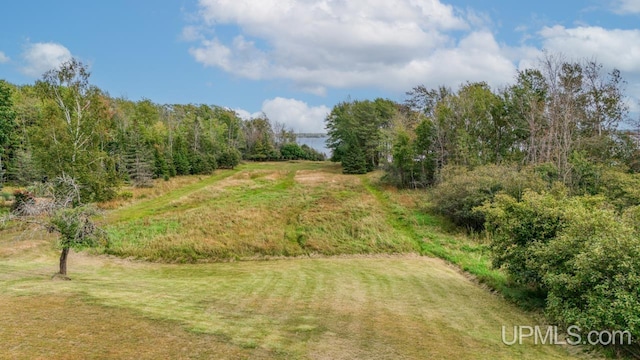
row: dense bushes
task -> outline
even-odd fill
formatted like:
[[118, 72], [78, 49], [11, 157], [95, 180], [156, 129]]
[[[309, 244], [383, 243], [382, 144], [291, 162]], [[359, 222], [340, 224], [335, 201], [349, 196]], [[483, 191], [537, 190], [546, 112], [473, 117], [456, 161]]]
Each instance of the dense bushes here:
[[438, 185], [432, 189], [432, 206], [433, 210], [447, 217], [457, 225], [472, 230], [482, 230], [485, 222], [485, 214], [476, 208], [491, 200], [500, 192], [503, 192], [512, 196], [517, 199], [521, 198], [526, 189], [542, 190], [548, 187], [547, 183], [530, 168], [519, 170], [515, 167], [509, 167], [493, 165], [489, 165], [470, 170], [464, 167], [449, 166], [442, 169]]
[[231, 169], [235, 168], [239, 164], [241, 157], [240, 153], [237, 149], [233, 148], [228, 148], [220, 154], [218, 161], [218, 165], [220, 168]]
[[492, 204], [486, 204], [480, 211], [486, 214], [487, 228], [492, 234], [492, 247], [494, 266], [503, 268], [514, 281], [542, 290], [546, 295], [546, 312], [552, 320], [565, 326], [577, 325], [585, 334], [591, 331], [630, 331], [634, 339], [640, 338], [640, 318], [637, 313], [640, 308], [640, 234], [637, 227], [637, 207], [621, 216], [602, 196], [585, 196], [569, 197], [556, 194], [527, 192], [520, 202], [507, 195], [499, 195]]
[[535, 249], [546, 244], [555, 237], [565, 224], [559, 204], [562, 198], [557, 195], [546, 194], [542, 195], [528, 190], [520, 201], [507, 194], [499, 194], [492, 203], [487, 203], [476, 211], [483, 214], [486, 219], [486, 229], [492, 236], [491, 247], [494, 267], [504, 269], [518, 283], [536, 288], [541, 284], [541, 274], [537, 270], [539, 265], [534, 258]]
[[291, 160], [302, 160], [321, 161], [325, 161], [325, 156], [321, 153], [305, 144], [301, 145], [301, 146], [296, 143], [285, 143], [280, 148], [280, 154], [282, 159]]
[[591, 331], [629, 331], [634, 339], [640, 339], [640, 188], [640, 179], [638, 175], [588, 163], [578, 156], [571, 160], [573, 164], [569, 188], [557, 181], [557, 170], [549, 165], [520, 169], [502, 166], [486, 166], [473, 169], [450, 167], [444, 168], [438, 185], [431, 190], [432, 208], [459, 225], [471, 230], [485, 230], [490, 242], [492, 265], [506, 271], [509, 281], [545, 298], [545, 311], [551, 320], [565, 327], [576, 325], [586, 334]]

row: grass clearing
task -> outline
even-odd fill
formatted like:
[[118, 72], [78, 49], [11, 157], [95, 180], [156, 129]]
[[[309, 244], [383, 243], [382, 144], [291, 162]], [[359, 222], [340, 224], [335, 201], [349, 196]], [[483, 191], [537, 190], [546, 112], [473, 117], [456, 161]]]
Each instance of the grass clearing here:
[[[88, 341], [93, 345], [81, 344], [73, 350], [88, 357], [98, 357], [120, 348], [120, 344], [108, 342], [114, 338], [127, 338], [126, 347], [139, 348], [154, 347], [143, 337], [160, 331], [167, 352], [190, 343], [199, 344], [196, 348], [186, 347], [179, 357], [198, 357], [202, 354], [214, 354], [216, 358], [262, 357], [288, 359], [318, 358], [323, 359], [449, 359], [573, 358], [561, 347], [528, 345], [507, 347], [501, 343], [500, 324], [534, 324], [536, 320], [476, 285], [457, 271], [439, 260], [411, 255], [281, 260], [207, 264], [150, 264], [74, 253], [71, 257], [72, 281], [51, 281], [48, 276], [55, 268], [50, 264], [33, 267], [11, 260], [4, 263], [3, 271], [19, 275], [0, 285], [4, 305], [3, 312], [12, 314], [0, 335], [3, 344], [12, 344], [13, 354], [37, 354], [57, 340], [68, 345]], [[118, 325], [122, 321], [118, 333], [104, 339], [98, 335]], [[49, 350], [54, 357], [64, 353], [65, 347], [57, 346]], [[23, 311], [30, 311], [29, 321], [19, 321]], [[99, 326], [98, 331], [92, 329], [87, 323]], [[65, 317], [72, 326], [65, 329]], [[82, 336], [72, 337], [77, 330]]]
[[[498, 292], [511, 301], [526, 309], [537, 310], [544, 306], [542, 297], [528, 289], [521, 287], [509, 282], [504, 272], [494, 269], [491, 265], [489, 242], [485, 239], [478, 237], [473, 238], [468, 235], [457, 230], [443, 219], [436, 215], [431, 214], [427, 211], [429, 199], [428, 195], [425, 191], [397, 190], [390, 188], [381, 189], [382, 184], [368, 185], [368, 190], [378, 195], [380, 201], [388, 207], [393, 217], [390, 221], [398, 228], [403, 229], [413, 238], [420, 242], [421, 252], [424, 255], [437, 257], [457, 266], [462, 270], [472, 275], [481, 283]], [[376, 183], [376, 175], [372, 174], [369, 179], [370, 183]]]
[[[308, 359], [567, 359], [590, 358], [579, 348], [533, 345], [530, 340], [521, 346], [505, 346], [501, 340], [501, 326], [540, 324], [540, 319], [493, 294], [444, 261], [417, 255], [421, 252], [441, 256], [461, 266], [487, 264], [482, 244], [440, 232], [436, 219], [419, 215], [415, 193], [380, 191], [372, 176], [344, 176], [334, 164], [290, 162], [247, 164], [234, 171], [216, 173], [211, 178], [193, 179], [167, 192], [132, 201], [107, 212], [104, 222], [114, 240], [106, 252], [120, 257], [73, 252], [69, 259], [70, 281], [51, 281], [59, 254], [51, 245], [50, 234], [13, 228], [0, 231], [0, 311], [4, 324], [0, 328], [1, 358], [133, 358]], [[270, 261], [234, 261], [260, 258]], [[157, 260], [149, 263], [131, 258]]]
[[[147, 201], [116, 210], [106, 217], [108, 231], [116, 240], [104, 252], [117, 256], [169, 262], [198, 262], [281, 256], [324, 255], [373, 253], [405, 253], [419, 251], [415, 241], [392, 227], [385, 220], [385, 211], [371, 194], [366, 191], [358, 178], [341, 175], [337, 166], [318, 163], [296, 163], [245, 164], [233, 173], [220, 172], [211, 177]], [[150, 225], [173, 223], [181, 231], [156, 231], [159, 227]]]

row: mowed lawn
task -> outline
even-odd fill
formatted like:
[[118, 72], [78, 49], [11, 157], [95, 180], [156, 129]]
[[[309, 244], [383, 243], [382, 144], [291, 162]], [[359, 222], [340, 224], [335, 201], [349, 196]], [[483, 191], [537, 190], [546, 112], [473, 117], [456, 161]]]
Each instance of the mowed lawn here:
[[[46, 234], [8, 229], [0, 233], [0, 358], [15, 359], [158, 358], [247, 359], [552, 359], [586, 358], [581, 349], [546, 345], [504, 345], [501, 340], [501, 326], [539, 325], [539, 319], [522, 311], [481, 286], [459, 270], [441, 260], [417, 255], [419, 246], [409, 233], [393, 223], [387, 207], [366, 189], [366, 177], [344, 177], [333, 164], [252, 164], [236, 171], [218, 172], [210, 177], [177, 180], [179, 185], [164, 184], [168, 191], [146, 190], [134, 193], [133, 199], [108, 210], [103, 222], [117, 241], [107, 252], [121, 257], [91, 253], [71, 253], [69, 267], [70, 282], [50, 280], [56, 270], [57, 254]], [[357, 219], [362, 223], [349, 225], [345, 218]]]

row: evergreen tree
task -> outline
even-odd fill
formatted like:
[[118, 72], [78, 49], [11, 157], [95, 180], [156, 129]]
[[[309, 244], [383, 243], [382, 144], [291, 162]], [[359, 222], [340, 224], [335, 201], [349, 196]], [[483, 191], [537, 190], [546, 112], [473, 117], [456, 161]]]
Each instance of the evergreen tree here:
[[367, 160], [365, 154], [360, 146], [354, 145], [349, 145], [346, 149], [342, 158], [343, 173], [348, 174], [365, 174], [367, 171]]
[[129, 137], [131, 138], [125, 158], [126, 167], [129, 180], [134, 187], [153, 187], [153, 169], [152, 162], [153, 156], [150, 149], [142, 142], [138, 134], [134, 133]]
[[16, 114], [13, 108], [13, 102], [11, 98], [11, 89], [7, 83], [3, 80], [0, 80], [0, 190], [4, 182], [4, 176], [7, 169], [7, 165], [10, 161], [11, 151], [14, 147], [14, 136], [16, 129], [15, 121], [16, 117]]

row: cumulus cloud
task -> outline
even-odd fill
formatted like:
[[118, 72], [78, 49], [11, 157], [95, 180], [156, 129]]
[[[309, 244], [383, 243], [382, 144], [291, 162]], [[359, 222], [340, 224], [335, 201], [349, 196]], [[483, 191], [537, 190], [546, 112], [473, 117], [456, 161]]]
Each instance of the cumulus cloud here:
[[71, 59], [73, 54], [64, 46], [60, 44], [51, 42], [45, 43], [34, 43], [27, 46], [22, 56], [25, 63], [21, 70], [26, 75], [33, 77], [39, 77], [47, 71], [58, 67], [62, 63]]
[[489, 21], [478, 13], [458, 10], [437, 0], [361, 0], [339, 1], [313, 0], [240, 0], [234, 1], [212, 0], [200, 0], [201, 27], [215, 28], [220, 25], [234, 25], [240, 33], [231, 39], [192, 33], [197, 27], [190, 25], [183, 30], [193, 39], [200, 38], [190, 51], [195, 60], [206, 66], [219, 68], [238, 76], [256, 80], [267, 79], [284, 79], [293, 81], [297, 88], [318, 95], [324, 95], [327, 89], [369, 86], [402, 91], [427, 81], [434, 86], [444, 83], [454, 85], [467, 80], [487, 80], [496, 84], [512, 79], [515, 66], [491, 33], [482, 28]]
[[[596, 26], [549, 26], [527, 36], [526, 40], [513, 46], [498, 42], [490, 29], [494, 27], [490, 18], [471, 9], [460, 10], [439, 0], [227, 0], [199, 0], [198, 21], [185, 27], [182, 37], [192, 41], [190, 53], [196, 61], [207, 67], [214, 67], [243, 78], [258, 80], [273, 79], [290, 81], [296, 89], [320, 96], [326, 95], [328, 89], [375, 88], [401, 93], [421, 83], [431, 88], [442, 84], [455, 87], [466, 81], [486, 81], [494, 87], [512, 83], [516, 70], [537, 66], [542, 49], [567, 54], [576, 60], [587, 58], [621, 70], [624, 78], [631, 84], [640, 83], [640, 30], [608, 29]], [[640, 0], [610, 0], [618, 13], [640, 13]], [[628, 89], [629, 95], [640, 98], [639, 86], [631, 85]]]
[[324, 105], [315, 107], [310, 106], [306, 103], [300, 100], [277, 97], [273, 99], [264, 101], [262, 107], [262, 111], [268, 116], [270, 120], [286, 124], [286, 126], [297, 132], [306, 132], [321, 133], [325, 132], [324, 125], [324, 120], [331, 109]]
[[288, 98], [277, 97], [272, 99], [266, 100], [262, 103], [261, 111], [253, 113], [243, 109], [234, 109], [238, 116], [246, 120], [258, 117], [264, 114], [273, 122], [277, 122], [285, 124], [287, 128], [293, 129], [296, 132], [324, 133], [324, 121], [328, 113], [332, 110], [325, 105], [317, 106], [310, 106], [305, 102], [300, 100]]
[[640, 13], [640, 0], [616, 0], [612, 2], [612, 8], [615, 13], [622, 14], [636, 14]]
[[11, 59], [7, 56], [1, 51], [0, 52], [0, 64], [9, 62], [10, 60]]
[[605, 29], [600, 27], [586, 27], [566, 28], [562, 26], [544, 27], [540, 32], [543, 39], [543, 46], [552, 51], [565, 53], [577, 58], [595, 58], [600, 62], [627, 72], [640, 72], [640, 30]]
[[258, 117], [263, 113], [259, 112], [252, 113], [246, 110], [242, 109], [233, 109], [240, 118], [244, 120], [248, 120]]

